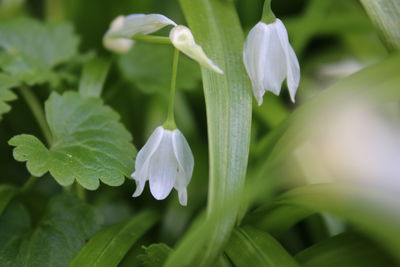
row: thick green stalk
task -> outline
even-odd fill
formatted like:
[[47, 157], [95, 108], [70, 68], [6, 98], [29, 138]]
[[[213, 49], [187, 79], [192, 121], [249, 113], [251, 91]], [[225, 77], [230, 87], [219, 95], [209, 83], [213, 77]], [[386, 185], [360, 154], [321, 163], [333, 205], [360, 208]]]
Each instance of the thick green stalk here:
[[[195, 251], [195, 255], [191, 266], [209, 266], [217, 257], [222, 247], [229, 237], [236, 220], [239, 204], [239, 199], [243, 189], [249, 151], [251, 120], [251, 87], [249, 79], [245, 72], [242, 61], [242, 52], [244, 37], [233, 2], [225, 0], [180, 0], [181, 6], [196, 40], [203, 48], [209, 57], [217, 63], [224, 71], [224, 76], [202, 68], [202, 74], [207, 114], [210, 170], [209, 169], [209, 191], [207, 212], [208, 220], [213, 222], [212, 227], [205, 237], [205, 243], [199, 251]], [[190, 250], [190, 246], [185, 248], [181, 246], [180, 250]], [[220, 213], [221, 209], [225, 212]]]

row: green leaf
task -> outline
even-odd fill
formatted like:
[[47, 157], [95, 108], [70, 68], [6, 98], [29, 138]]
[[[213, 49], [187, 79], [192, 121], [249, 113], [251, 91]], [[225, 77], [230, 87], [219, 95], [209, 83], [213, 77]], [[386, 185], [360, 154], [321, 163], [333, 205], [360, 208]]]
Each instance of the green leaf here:
[[239, 208], [239, 201], [244, 185], [250, 142], [251, 117], [252, 101], [250, 81], [244, 69], [242, 59], [242, 52], [244, 37], [233, 1], [191, 0], [181, 0], [180, 3], [196, 41], [200, 44], [208, 56], [224, 71], [224, 75], [220, 75], [202, 68], [202, 75], [207, 112], [207, 118], [209, 154], [209, 175], [208, 218], [205, 222], [205, 226], [192, 236], [183, 239], [180, 244], [167, 260], [166, 266], [177, 266], [185, 264], [189, 266], [211, 266], [220, 253], [234, 226]]
[[0, 185], [0, 215], [1, 215], [8, 204], [12, 199], [18, 192], [18, 188], [14, 186], [10, 185]]
[[395, 194], [389, 194], [382, 191], [377, 188], [377, 190], [368, 190], [363, 187], [329, 183], [327, 184], [318, 184], [305, 186], [294, 189], [282, 195], [275, 201], [276, 205], [287, 205], [309, 210], [315, 212], [327, 212], [345, 219], [359, 227], [359, 229], [367, 233], [375, 240], [381, 243], [382, 246], [386, 248], [398, 259], [400, 259], [400, 226], [400, 201]]
[[10, 21], [0, 23], [0, 46], [2, 49], [0, 53], [0, 68], [6, 73], [10, 75], [19, 81], [30, 85], [49, 81], [54, 83], [58, 81], [59, 77], [54, 72], [53, 68], [75, 56], [77, 51], [78, 39], [73, 33], [73, 29], [69, 24], [47, 25], [32, 19], [26, 18], [20, 18]]
[[293, 258], [275, 239], [265, 232], [249, 227], [239, 228], [235, 229], [225, 249], [228, 256], [237, 267], [258, 266], [273, 267], [286, 266], [284, 267], [299, 266]]
[[79, 267], [83, 266], [100, 267], [110, 267], [117, 266], [135, 242], [148, 230], [157, 222], [159, 217], [157, 213], [152, 211], [145, 211], [124, 222], [112, 225], [95, 234], [95, 235], [82, 250], [78, 253], [69, 266], [70, 267]]
[[[163, 92], [167, 93], [170, 87], [173, 52], [173, 47], [166, 45], [142, 43], [137, 41], [130, 52], [119, 59], [119, 65], [125, 78], [133, 83], [141, 90], [148, 93], [157, 92]], [[177, 80], [177, 89], [192, 89], [197, 87], [200, 81], [200, 72], [197, 63], [190, 59], [184, 56], [181, 56], [179, 62]]]
[[0, 218], [0, 236], [2, 241], [0, 245], [0, 265], [5, 266], [48, 267], [63, 267], [67, 265], [95, 231], [99, 229], [101, 221], [96, 212], [88, 205], [81, 202], [73, 196], [69, 194], [64, 194], [51, 199], [45, 214], [35, 227], [31, 228], [30, 218], [29, 214], [23, 206], [19, 204], [11, 205]]
[[399, 29], [400, 21], [400, 2], [397, 0], [381, 0], [377, 1], [365, 0], [360, 0], [374, 24], [379, 30], [387, 46], [391, 50], [400, 50], [400, 33]]
[[79, 92], [82, 96], [89, 97], [99, 97], [103, 88], [103, 85], [106, 79], [110, 65], [110, 61], [100, 58], [94, 58], [86, 63], [84, 67], [82, 77], [80, 81], [79, 88]]
[[148, 267], [162, 267], [167, 258], [171, 252], [172, 250], [169, 246], [163, 243], [159, 243], [161, 244], [153, 244], [147, 247], [143, 247], [144, 251], [145, 249], [145, 254], [137, 255], [138, 259], [142, 262], [143, 266]]
[[34, 176], [40, 177], [48, 171], [62, 186], [69, 186], [76, 180], [85, 188], [91, 190], [97, 189], [101, 180], [105, 184], [112, 186], [120, 186], [124, 181], [124, 176], [129, 176], [132, 172], [135, 149], [131, 142], [132, 138], [130, 134], [119, 121], [119, 115], [110, 108], [104, 105], [100, 99], [90, 98], [85, 98], [74, 92], [67, 92], [62, 95], [52, 94], [45, 104], [46, 118], [53, 137], [53, 141], [49, 150], [39, 139], [31, 135], [19, 135], [14, 137], [9, 141], [10, 145], [15, 146], [14, 153], [14, 158], [22, 162], [26, 161], [29, 172]]
[[17, 80], [11, 76], [7, 75], [3, 73], [0, 73], [0, 121], [2, 118], [2, 114], [6, 113], [12, 108], [6, 103], [8, 102], [16, 99], [17, 97], [15, 93], [10, 90], [14, 87], [18, 86], [19, 84], [18, 80]]
[[377, 245], [359, 234], [350, 232], [338, 235], [316, 244], [298, 253], [295, 258], [302, 266], [313, 267], [328, 267], [332, 266], [349, 267], [359, 266], [368, 267], [396, 266], [396, 263]]

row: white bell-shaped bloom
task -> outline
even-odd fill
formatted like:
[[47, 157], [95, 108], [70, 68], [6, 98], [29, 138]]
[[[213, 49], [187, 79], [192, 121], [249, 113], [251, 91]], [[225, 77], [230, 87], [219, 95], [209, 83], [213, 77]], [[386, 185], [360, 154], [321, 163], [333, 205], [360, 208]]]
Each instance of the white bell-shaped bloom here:
[[263, 103], [263, 96], [266, 91], [270, 91], [277, 95], [280, 94], [282, 83], [286, 78], [291, 99], [294, 103], [295, 96], [300, 80], [300, 69], [298, 60], [288, 40], [288, 35], [285, 27], [279, 19], [276, 19], [274, 23], [268, 24], [260, 22], [251, 29], [245, 43], [243, 55], [244, 64], [253, 86], [253, 91], [259, 105]]
[[178, 129], [172, 130], [167, 130], [160, 126], [154, 131], [142, 149], [138, 152], [135, 164], [135, 171], [132, 176], [136, 183], [136, 190], [132, 197], [138, 197], [143, 191], [146, 181], [149, 180], [150, 190], [153, 196], [158, 200], [165, 199], [174, 187], [178, 192], [180, 205], [186, 206], [187, 202], [187, 187], [191, 179], [194, 165], [193, 155], [189, 146], [185, 138]]
[[103, 41], [104, 46], [108, 49], [115, 52], [120, 53], [125, 53], [129, 51], [134, 43], [134, 42], [131, 38], [137, 34], [149, 34], [155, 32], [168, 25], [176, 25], [176, 23], [168, 18], [162, 15], [158, 14], [133, 14], [126, 16], [119, 16], [113, 20], [111, 24], [109, 29], [104, 36]]
[[201, 46], [197, 45], [195, 41], [192, 33], [190, 29], [183, 25], [179, 25], [175, 27], [170, 31], [170, 39], [172, 43], [176, 48], [189, 57], [198, 62], [202, 66], [207, 68], [220, 74], [223, 74], [223, 70], [222, 70], [206, 55]]

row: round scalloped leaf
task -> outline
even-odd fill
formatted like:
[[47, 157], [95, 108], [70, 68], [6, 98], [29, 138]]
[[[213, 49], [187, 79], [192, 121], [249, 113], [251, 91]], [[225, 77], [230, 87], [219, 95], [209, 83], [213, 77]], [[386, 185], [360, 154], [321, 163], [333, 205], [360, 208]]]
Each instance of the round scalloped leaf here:
[[40, 177], [48, 171], [63, 186], [71, 185], [75, 180], [85, 188], [93, 191], [98, 188], [100, 181], [111, 186], [118, 186], [122, 184], [125, 176], [129, 177], [133, 170], [133, 163], [136, 150], [131, 142], [132, 138], [130, 134], [119, 121], [119, 115], [110, 108], [104, 105], [100, 99], [90, 98], [85, 98], [74, 92], [68, 92], [61, 95], [54, 92], [45, 103], [46, 117], [53, 139], [49, 149], [36, 137], [24, 134], [13, 137], [8, 143], [14, 147], [14, 158], [19, 161], [26, 162], [28, 170], [32, 175]]

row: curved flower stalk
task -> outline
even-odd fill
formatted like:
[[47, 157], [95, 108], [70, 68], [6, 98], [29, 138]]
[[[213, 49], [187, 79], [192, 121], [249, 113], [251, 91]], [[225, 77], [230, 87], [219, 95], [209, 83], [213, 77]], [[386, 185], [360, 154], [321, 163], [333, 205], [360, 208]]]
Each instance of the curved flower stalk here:
[[179, 25], [175, 27], [170, 31], [170, 39], [173, 45], [180, 51], [196, 61], [201, 65], [220, 74], [223, 74], [223, 71], [210, 59], [207, 56], [201, 47], [197, 44], [195, 42], [193, 35], [191, 31], [187, 26]]
[[103, 41], [103, 45], [108, 49], [114, 52], [121, 53], [127, 53], [133, 46], [134, 42], [131, 38], [137, 34], [150, 34], [159, 30], [164, 27], [168, 25], [172, 25], [176, 26], [175, 22], [164, 16], [159, 14], [133, 14], [126, 16], [119, 16], [113, 20], [111, 24], [109, 29], [104, 36]]
[[168, 130], [159, 125], [154, 131], [143, 148], [138, 153], [135, 164], [135, 171], [132, 176], [136, 183], [137, 188], [132, 197], [138, 197], [143, 191], [146, 181], [149, 180], [150, 190], [153, 196], [158, 200], [165, 199], [174, 187], [178, 192], [180, 205], [187, 206], [187, 187], [191, 179], [194, 165], [193, 155], [189, 146], [185, 138], [178, 129]]
[[256, 24], [251, 30], [245, 42], [243, 57], [244, 64], [252, 83], [253, 91], [259, 105], [263, 104], [263, 96], [266, 91], [270, 91], [276, 95], [280, 94], [282, 82], [286, 79], [291, 99], [294, 103], [296, 93], [300, 79], [300, 68], [298, 60], [288, 40], [288, 35], [285, 27], [281, 20], [277, 19], [273, 22], [268, 24], [261, 21]]
[[169, 37], [170, 41], [178, 50], [197, 62], [202, 66], [218, 73], [223, 74], [223, 71], [206, 55], [201, 46], [196, 43], [190, 29], [182, 25], [178, 25], [170, 19], [160, 14], [134, 14], [127, 16], [119, 16], [112, 22], [110, 28], [103, 37], [103, 45], [108, 49], [114, 52], [121, 53], [127, 53], [132, 47], [135, 42], [131, 39], [138, 34], [150, 34], [168, 25], [173, 25], [174, 27], [170, 32]]

